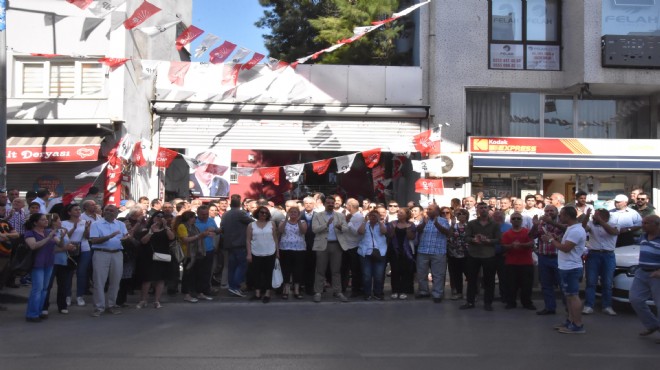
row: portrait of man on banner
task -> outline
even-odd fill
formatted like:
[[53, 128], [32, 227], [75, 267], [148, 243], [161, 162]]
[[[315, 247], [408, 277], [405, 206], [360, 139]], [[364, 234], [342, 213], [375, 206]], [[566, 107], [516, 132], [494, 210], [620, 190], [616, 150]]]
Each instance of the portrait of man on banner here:
[[211, 150], [206, 149], [188, 149], [187, 154], [195, 159], [190, 164], [189, 186], [192, 197], [227, 197], [229, 194], [229, 171], [231, 156], [231, 150], [223, 148], [215, 148]]

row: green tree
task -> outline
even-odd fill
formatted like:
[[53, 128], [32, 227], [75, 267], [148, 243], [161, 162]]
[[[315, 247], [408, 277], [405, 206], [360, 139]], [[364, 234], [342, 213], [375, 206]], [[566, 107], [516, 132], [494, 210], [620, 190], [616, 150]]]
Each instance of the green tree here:
[[[335, 44], [340, 40], [352, 37], [354, 27], [369, 26], [373, 21], [386, 19], [399, 9], [400, 0], [259, 0], [261, 5], [270, 9], [264, 11], [264, 16], [255, 24], [261, 28], [269, 28], [272, 34], [264, 36], [266, 47], [272, 57], [290, 62], [318, 51]], [[369, 65], [411, 65], [411, 52], [401, 53], [397, 52], [396, 41], [411, 24], [406, 18], [388, 24], [354, 42], [327, 54], [323, 54], [311, 63]]]
[[290, 62], [313, 53], [324, 48], [328, 45], [320, 40], [315, 40], [319, 33], [310, 25], [309, 20], [332, 14], [336, 11], [333, 0], [259, 0], [260, 5], [266, 8], [264, 15], [255, 23], [257, 27], [270, 30], [270, 34], [264, 35], [265, 45], [271, 57]]

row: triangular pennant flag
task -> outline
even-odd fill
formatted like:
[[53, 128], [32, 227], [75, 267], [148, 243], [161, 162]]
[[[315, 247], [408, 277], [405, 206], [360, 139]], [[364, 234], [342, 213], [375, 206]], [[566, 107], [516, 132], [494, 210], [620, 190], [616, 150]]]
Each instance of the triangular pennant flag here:
[[223, 78], [221, 84], [224, 85], [228, 85], [233, 87], [237, 85], [238, 77], [240, 71], [243, 64], [225, 64], [223, 67]]
[[431, 136], [435, 136], [432, 130], [428, 130], [414, 136], [413, 141], [416, 150], [423, 154], [433, 155], [440, 153], [440, 140], [432, 140], [436, 138]]
[[248, 49], [241, 47], [234, 54], [231, 59], [232, 64], [233, 63], [239, 63], [252, 52]]
[[129, 59], [127, 58], [114, 58], [102, 57], [104, 58], [99, 58], [98, 61], [109, 67], [112, 70], [114, 70], [120, 66], [124, 65]]
[[277, 167], [272, 167], [260, 168], [259, 171], [260, 174], [263, 179], [264, 180], [272, 182], [275, 185], [279, 185], [280, 168], [279, 166]]
[[415, 192], [418, 193], [427, 194], [444, 195], [444, 185], [442, 179], [427, 179], [421, 178], [416, 181], [415, 186]]
[[366, 164], [368, 168], [372, 168], [376, 165], [377, 165], [380, 159], [381, 151], [380, 147], [375, 149], [372, 149], [367, 151], [363, 151], [362, 154], [364, 158], [365, 164]]
[[162, 168], [168, 168], [173, 160], [180, 154], [173, 150], [161, 147], [159, 147], [157, 152], [156, 163], [157, 167]]
[[237, 45], [225, 40], [225, 42], [218, 47], [214, 49], [210, 52], [210, 57], [209, 61], [214, 64], [223, 63], [229, 56], [233, 52]]
[[108, 162], [106, 162], [93, 168], [89, 170], [84, 171], [74, 177], [77, 181], [78, 180], [88, 177], [97, 177], [101, 175], [101, 174], [105, 168], [107, 166]]
[[345, 173], [349, 172], [351, 168], [357, 153], [347, 155], [338, 157], [335, 158], [338, 171], [336, 172], [341, 173]]
[[177, 20], [170, 21], [159, 25], [146, 27], [142, 27], [138, 28], [139, 30], [143, 32], [149, 36], [154, 36], [161, 33], [165, 32], [168, 29], [183, 21], [181, 19], [177, 19]]
[[286, 178], [286, 180], [292, 183], [298, 182], [304, 167], [304, 163], [302, 164], [297, 164], [284, 166], [284, 170]]
[[102, 18], [114, 11], [120, 6], [126, 2], [126, 0], [95, 0], [92, 5], [87, 9], [97, 17], [101, 17]]
[[179, 86], [183, 86], [185, 77], [190, 67], [190, 62], [171, 61], [169, 70], [168, 77], [171, 83]]
[[439, 158], [435, 159], [423, 160], [419, 161], [415, 160], [411, 161], [413, 169], [413, 171], [421, 173], [430, 172], [441, 174], [443, 172], [442, 168], [444, 165], [444, 161]]
[[265, 58], [265, 55], [258, 53], [254, 52], [256, 53], [253, 56], [248, 62], [243, 65], [242, 69], [246, 70], [250, 70], [251, 69], [258, 64], [261, 60]]
[[100, 18], [85, 18], [84, 22], [83, 23], [83, 27], [80, 39], [80, 41], [87, 41], [87, 40], [91, 34], [100, 24], [104, 22], [104, 19]]
[[399, 155], [409, 157], [411, 153], [412, 147], [410, 143], [410, 139], [406, 139], [408, 140], [398, 140], [389, 144], [388, 147], [390, 152], [394, 155]]
[[92, 0], [66, 0], [67, 2], [72, 4], [78, 7], [83, 10], [84, 10], [94, 1]]
[[89, 190], [94, 184], [95, 183], [91, 182], [84, 185], [70, 193], [66, 194], [61, 198], [62, 200], [62, 204], [66, 206], [70, 204], [74, 199], [78, 197], [81, 198], [85, 197], [89, 191]]
[[331, 159], [327, 159], [313, 162], [312, 164], [314, 172], [320, 175], [324, 174], [329, 169], [332, 159], [331, 157]]
[[413, 5], [399, 12], [393, 14], [391, 18], [396, 19], [406, 15], [410, 13], [418, 8], [427, 4], [431, 2], [429, 1], [431, 0]]
[[126, 29], [130, 30], [138, 26], [155, 14], [162, 10], [161, 9], [145, 0], [134, 12], [131, 16], [126, 19], [123, 23]]
[[133, 163], [138, 167], [142, 167], [147, 165], [147, 161], [143, 153], [142, 148], [142, 143], [138, 141], [135, 145], [133, 152]]
[[205, 31], [193, 25], [191, 25], [183, 31], [176, 39], [176, 49], [179, 50], [183, 49], [186, 45], [190, 43], [198, 37]]
[[140, 79], [144, 80], [155, 76], [157, 71], [158, 66], [161, 61], [155, 60], [140, 60], [141, 66], [141, 70]]
[[134, 149], [135, 145], [135, 140], [129, 133], [122, 138], [120, 142], [116, 153], [117, 157], [121, 158], [128, 161], [132, 158], [132, 153]]
[[234, 167], [232, 170], [239, 176], [251, 176], [254, 174], [255, 170], [255, 168], [245, 167]]
[[195, 49], [195, 54], [194, 54], [196, 58], [200, 57], [203, 54], [214, 44], [219, 40], [219, 37], [215, 35], [208, 33], [202, 41], [200, 45]]

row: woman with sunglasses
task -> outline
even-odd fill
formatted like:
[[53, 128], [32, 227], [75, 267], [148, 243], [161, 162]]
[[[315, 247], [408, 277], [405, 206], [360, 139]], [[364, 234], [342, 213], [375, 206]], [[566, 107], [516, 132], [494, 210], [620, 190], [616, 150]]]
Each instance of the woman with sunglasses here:
[[30, 215], [25, 225], [26, 231], [24, 235], [24, 239], [26, 244], [33, 252], [34, 261], [31, 272], [32, 280], [32, 286], [28, 300], [26, 315], [26, 321], [31, 322], [39, 322], [49, 316], [42, 314], [42, 310], [46, 297], [48, 286], [53, 270], [55, 255], [55, 249], [60, 242], [61, 236], [57, 230], [48, 228], [49, 222], [45, 214], [35, 213]]
[[397, 220], [392, 221], [388, 226], [388, 231], [390, 247], [388, 249], [391, 253], [390, 257], [391, 275], [392, 299], [399, 299], [403, 300], [407, 299], [407, 294], [414, 294], [414, 284], [415, 262], [411, 243], [416, 239], [416, 228], [414, 224], [408, 221], [411, 219], [411, 212], [408, 208], [404, 207], [397, 210]]
[[442, 206], [444, 207], [440, 207], [440, 216], [446, 219], [449, 224], [456, 221], [455, 220], [454, 216], [454, 212], [450, 207]]
[[[154, 308], [162, 308], [160, 300], [164, 286], [164, 281], [170, 278], [171, 272], [171, 257], [169, 245], [175, 239], [175, 235], [165, 220], [163, 211], [157, 211], [150, 217], [147, 227], [141, 238], [139, 239], [142, 245], [138, 257], [136, 271], [136, 278], [137, 282], [141, 283], [141, 299], [136, 308], [140, 309], [146, 307], [147, 303], [149, 288], [152, 283], [154, 284]], [[154, 260], [154, 253], [170, 256], [170, 261], [162, 261]]]
[[272, 278], [272, 274], [275, 262], [275, 258], [279, 258], [279, 249], [276, 224], [271, 219], [271, 215], [269, 209], [265, 206], [259, 206], [252, 215], [257, 220], [248, 225], [246, 236], [247, 262], [251, 264], [252, 271], [254, 272], [255, 286], [255, 295], [250, 299], [255, 300], [261, 299], [263, 303], [267, 303], [271, 300]]
[[463, 299], [463, 282], [467, 275], [467, 267], [466, 263], [467, 243], [465, 239], [466, 228], [469, 217], [469, 212], [465, 209], [460, 209], [455, 212], [456, 218], [451, 224], [451, 235], [448, 241], [447, 248], [447, 258], [450, 281], [450, 285], [452, 293], [451, 300], [457, 300]]

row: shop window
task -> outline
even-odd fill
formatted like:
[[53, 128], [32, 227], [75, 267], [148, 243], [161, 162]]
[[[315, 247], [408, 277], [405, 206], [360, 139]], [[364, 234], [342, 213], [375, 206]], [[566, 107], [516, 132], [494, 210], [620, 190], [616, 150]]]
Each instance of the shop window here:
[[548, 95], [537, 93], [517, 92], [468, 91], [466, 95], [466, 125], [468, 136], [551, 137], [569, 138], [574, 137], [586, 138], [647, 139], [655, 136], [651, 127], [649, 101], [648, 97], [594, 97], [583, 99], [570, 95]]
[[489, 5], [489, 69], [539, 70], [560, 70], [561, 66], [561, 28], [560, 24], [561, 14], [560, 0], [490, 0]]
[[24, 97], [83, 97], [96, 96], [103, 93], [105, 82], [105, 75], [101, 64], [96, 62], [70, 61], [18, 61], [17, 66], [17, 88], [16, 95]]
[[656, 0], [602, 0], [602, 35], [634, 35], [638, 36], [647, 35], [660, 35], [660, 2]]

